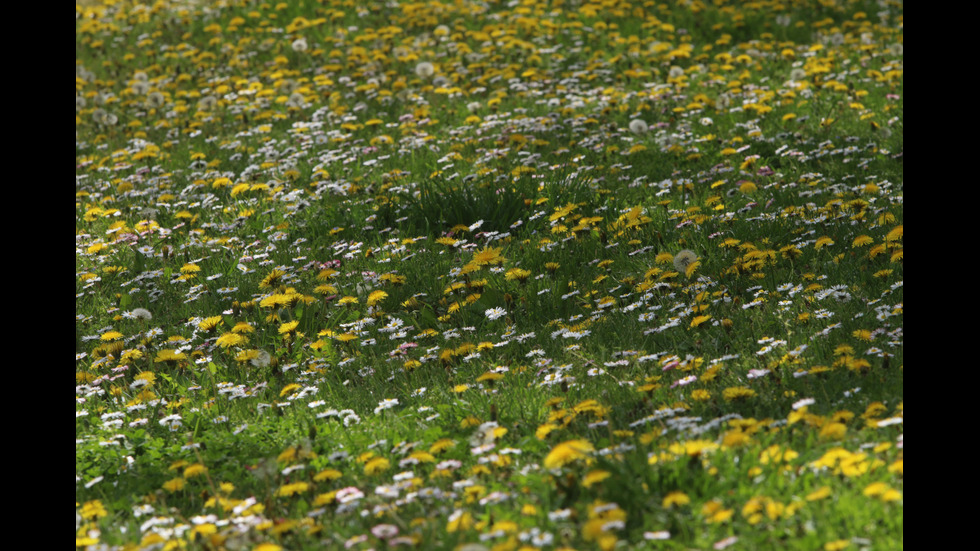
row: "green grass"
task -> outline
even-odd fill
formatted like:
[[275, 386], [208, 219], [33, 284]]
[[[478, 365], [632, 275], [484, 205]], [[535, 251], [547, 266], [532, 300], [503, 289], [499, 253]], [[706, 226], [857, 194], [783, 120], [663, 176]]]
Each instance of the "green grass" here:
[[[503, 3], [358, 4], [333, 0], [317, 3], [76, 3], [76, 547], [142, 549], [567, 549], [898, 549], [903, 547], [903, 5], [877, 2], [759, 4]], [[417, 74], [419, 62], [434, 63], [434, 75]], [[679, 264], [686, 249], [698, 262]]]

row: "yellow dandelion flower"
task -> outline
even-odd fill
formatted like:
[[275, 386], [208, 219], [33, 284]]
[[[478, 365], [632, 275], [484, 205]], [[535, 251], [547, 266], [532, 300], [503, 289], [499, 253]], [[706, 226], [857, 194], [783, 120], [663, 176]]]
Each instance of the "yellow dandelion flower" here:
[[259, 357], [261, 351], [254, 349], [246, 349], [238, 352], [234, 358], [236, 362], [243, 363], [250, 361]]
[[870, 249], [868, 253], [868, 257], [873, 259], [885, 253], [887, 249], [886, 244], [879, 244], [874, 246]]
[[805, 498], [808, 501], [817, 501], [832, 496], [832, 489], [828, 486], [824, 486], [808, 494]]
[[195, 526], [191, 531], [193, 540], [194, 535], [207, 536], [217, 533], [217, 525], [210, 523], [204, 523]]
[[611, 476], [611, 474], [609, 471], [601, 470], [593, 470], [588, 473], [583, 477], [582, 482], [582, 486], [587, 488], [602, 481]]
[[185, 486], [186, 483], [184, 478], [178, 477], [168, 481], [163, 484], [163, 489], [169, 492], [173, 493], [182, 490]]
[[901, 499], [902, 495], [900, 491], [890, 488], [883, 493], [883, 494], [879, 496], [879, 499], [885, 502], [896, 501]]
[[699, 326], [711, 319], [711, 316], [705, 315], [699, 315], [694, 318], [689, 326], [693, 328]]
[[504, 374], [496, 372], [487, 372], [482, 375], [475, 380], [479, 383], [486, 382], [490, 382], [491, 384], [496, 381], [500, 380], [504, 378]]
[[389, 468], [390, 464], [389, 460], [383, 457], [376, 457], [368, 460], [364, 467], [364, 473], [368, 475], [372, 475], [381, 473], [385, 471]]
[[744, 446], [752, 443], [751, 437], [744, 431], [740, 429], [733, 429], [725, 433], [722, 443], [725, 447], [730, 448]]
[[823, 236], [818, 238], [814, 246], [815, 250], [818, 250], [826, 246], [830, 246], [835, 244], [834, 240], [827, 236]]
[[158, 352], [154, 360], [156, 362], [179, 362], [187, 359], [187, 356], [182, 352], [178, 352], [172, 349], [165, 349]]
[[708, 440], [689, 440], [687, 441], [672, 444], [668, 447], [668, 451], [679, 456], [686, 455], [692, 458], [699, 457], [717, 449], [720, 445]]
[[691, 392], [691, 397], [693, 400], [701, 402], [711, 400], [711, 393], [704, 389], [696, 389]]
[[720, 501], [716, 500], [711, 500], [704, 505], [701, 511], [705, 517], [705, 522], [711, 524], [724, 523], [731, 519], [734, 513], [734, 509], [725, 509]]
[[306, 492], [309, 488], [309, 484], [305, 482], [295, 482], [297, 483], [286, 484], [280, 487], [277, 492], [277, 495], [281, 497], [287, 497]]
[[669, 264], [673, 262], [675, 255], [668, 252], [660, 253], [655, 257], [655, 262], [658, 264]]
[[468, 530], [474, 523], [472, 515], [468, 512], [461, 510], [456, 510], [448, 519], [447, 527], [446, 528], [447, 532], [455, 532], [461, 530]]
[[333, 469], [326, 469], [321, 471], [314, 476], [314, 481], [319, 482], [336, 480], [342, 476], [342, 474], [339, 470]]
[[389, 296], [385, 291], [380, 290], [376, 290], [369, 294], [367, 301], [367, 306], [374, 306]]
[[215, 329], [224, 322], [222, 316], [212, 316], [206, 318], [202, 320], [198, 323], [198, 328], [203, 331], [209, 332]]
[[144, 371], [135, 376], [134, 380], [146, 381], [144, 386], [149, 387], [155, 383], [156, 377], [154, 373], [148, 371]]
[[903, 225], [899, 225], [894, 228], [886, 234], [885, 239], [886, 242], [891, 243], [891, 242], [903, 240], [903, 236], [904, 232]]
[[883, 495], [891, 489], [886, 483], [882, 482], [874, 482], [865, 487], [865, 488], [862, 492], [864, 496], [871, 497], [879, 497]]
[[455, 447], [456, 443], [453, 439], [445, 438], [438, 440], [431, 445], [428, 451], [433, 454], [438, 454], [448, 449]]
[[82, 505], [82, 508], [79, 514], [86, 520], [105, 517], [108, 513], [104, 506], [100, 500], [92, 500]]
[[331, 284], [321, 284], [314, 288], [314, 293], [321, 295], [332, 295], [338, 292], [338, 288]]
[[748, 387], [742, 386], [737, 387], [732, 387], [726, 388], [723, 392], [723, 398], [727, 401], [734, 401], [747, 399], [755, 396], [756, 392]]
[[847, 427], [843, 423], [835, 422], [825, 424], [820, 432], [820, 438], [824, 440], [839, 440], [843, 438], [847, 431]]
[[[788, 448], [784, 449], [777, 445], [772, 445], [764, 450], [760, 455], [760, 463], [766, 465], [772, 462], [788, 462], [795, 459], [800, 455], [795, 451]], [[799, 410], [800, 411], [805, 410], [805, 406]]]
[[568, 464], [581, 459], [589, 460], [589, 454], [594, 451], [594, 446], [587, 440], [580, 439], [563, 442], [555, 446], [545, 458], [543, 463], [546, 469], [551, 469], [560, 468]]
[[860, 235], [854, 239], [852, 243], [852, 247], [855, 248], [865, 246], [873, 243], [873, 238], [867, 235]]
[[407, 280], [407, 276], [393, 274], [392, 272], [387, 274], [383, 274], [380, 278], [381, 281], [389, 283], [396, 286], [403, 285]]
[[264, 298], [259, 302], [259, 306], [266, 309], [275, 309], [282, 308], [288, 305], [289, 301], [288, 295], [275, 293]]
[[476, 417], [471, 415], [461, 420], [460, 424], [460, 428], [464, 429], [480, 425], [482, 421]]
[[524, 282], [531, 276], [531, 271], [519, 268], [512, 268], [505, 273], [505, 279], [509, 281], [515, 281]]
[[500, 264], [506, 259], [501, 255], [502, 249], [500, 248], [484, 247], [484, 248], [475, 252], [471, 262], [479, 266]]
[[663, 508], [668, 509], [673, 507], [677, 507], [687, 505], [690, 503], [690, 499], [688, 495], [679, 491], [672, 491], [665, 496], [662, 503]]
[[100, 340], [107, 342], [115, 341], [120, 339], [124, 336], [121, 332], [115, 331], [108, 331], [100, 336]]
[[863, 329], [859, 329], [852, 332], [852, 336], [860, 340], [867, 341], [872, 341], [872, 332], [868, 330]]
[[418, 450], [409, 455], [409, 458], [416, 460], [422, 463], [428, 463], [435, 462], [435, 457], [430, 453], [423, 450]]
[[274, 269], [260, 282], [259, 287], [263, 289], [277, 286], [281, 283], [283, 278], [287, 275], [285, 271], [278, 269]]
[[[277, 461], [282, 463], [285, 462], [290, 462], [295, 460], [297, 455], [297, 450], [295, 446], [291, 446], [286, 449], [277, 456]], [[282, 395], [280, 393], [280, 398]]]
[[226, 332], [219, 337], [216, 341], [217, 345], [222, 348], [227, 348], [235, 346], [242, 346], [248, 342], [248, 338], [238, 333], [230, 332]]
[[206, 466], [200, 463], [196, 463], [185, 467], [183, 474], [184, 478], [188, 479], [205, 474], [208, 470]]
[[281, 324], [278, 330], [278, 334], [290, 334], [294, 332], [299, 325], [299, 321], [292, 321]]
[[542, 440], [546, 439], [549, 434], [555, 430], [559, 428], [559, 426], [555, 424], [551, 423], [546, 423], [539, 426], [536, 430], [535, 434], [538, 439]]

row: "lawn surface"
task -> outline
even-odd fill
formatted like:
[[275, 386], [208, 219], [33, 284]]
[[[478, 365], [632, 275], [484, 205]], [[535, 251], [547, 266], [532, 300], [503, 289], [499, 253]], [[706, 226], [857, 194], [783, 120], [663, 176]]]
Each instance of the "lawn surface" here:
[[284, 2], [76, 2], [76, 547], [95, 549], [444, 549], [470, 551], [626, 549], [902, 549], [903, 545], [903, 4], [890, 1], [641, 2], [637, 0], [574, 1]]

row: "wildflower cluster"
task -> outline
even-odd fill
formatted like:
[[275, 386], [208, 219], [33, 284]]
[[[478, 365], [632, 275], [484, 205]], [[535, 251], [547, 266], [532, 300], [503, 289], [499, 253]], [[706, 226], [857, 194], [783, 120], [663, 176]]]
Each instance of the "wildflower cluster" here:
[[516, 549], [715, 548], [890, 548], [903, 542], [903, 7], [891, 2], [758, 3], [540, 2], [183, 2], [76, 3], [76, 547], [251, 549], [335, 548]]

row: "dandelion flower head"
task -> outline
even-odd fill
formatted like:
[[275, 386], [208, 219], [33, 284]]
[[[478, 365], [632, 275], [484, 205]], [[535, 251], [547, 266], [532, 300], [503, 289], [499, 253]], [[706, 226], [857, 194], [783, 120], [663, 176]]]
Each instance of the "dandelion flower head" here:
[[686, 273], [687, 267], [698, 260], [697, 254], [690, 250], [684, 249], [676, 254], [673, 259], [673, 263], [676, 270], [681, 273]]
[[638, 135], [643, 134], [647, 132], [649, 128], [647, 123], [640, 119], [635, 119], [629, 122], [629, 128], [631, 132]]

